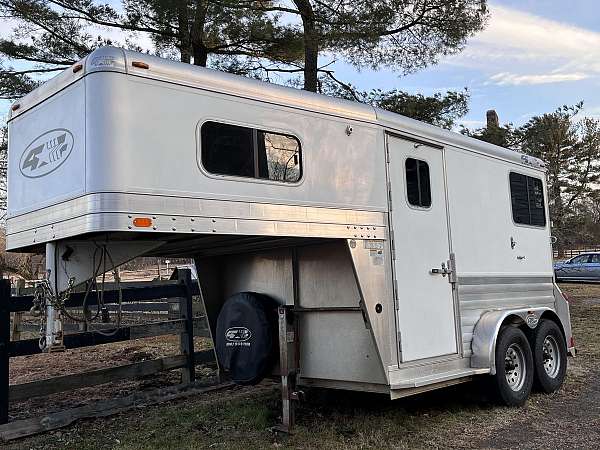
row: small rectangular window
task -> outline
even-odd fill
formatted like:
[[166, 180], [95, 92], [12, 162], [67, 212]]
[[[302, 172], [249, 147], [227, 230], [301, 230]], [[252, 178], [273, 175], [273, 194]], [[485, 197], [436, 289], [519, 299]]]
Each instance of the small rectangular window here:
[[405, 163], [406, 175], [406, 180], [407, 198], [410, 205], [423, 208], [429, 208], [431, 205], [431, 192], [429, 168], [428, 164], [424, 161], [412, 158], [408, 158]]
[[515, 223], [520, 224], [545, 227], [546, 223], [545, 208], [543, 186], [541, 179], [511, 172], [509, 176], [513, 219]]
[[264, 131], [256, 129], [215, 122], [205, 122], [201, 128], [201, 156], [202, 164], [208, 172], [216, 174], [255, 178], [285, 182], [297, 182], [301, 177], [300, 143], [297, 138], [289, 135]]

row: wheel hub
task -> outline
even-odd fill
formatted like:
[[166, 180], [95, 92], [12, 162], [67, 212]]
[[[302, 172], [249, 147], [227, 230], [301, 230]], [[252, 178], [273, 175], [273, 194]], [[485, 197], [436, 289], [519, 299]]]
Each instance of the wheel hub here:
[[556, 378], [559, 372], [561, 366], [560, 355], [557, 342], [553, 336], [549, 335], [544, 339], [543, 348], [543, 363], [544, 369], [549, 378]]
[[507, 349], [505, 357], [505, 374], [508, 385], [513, 391], [517, 391], [521, 390], [525, 382], [526, 374], [525, 356], [523, 350], [519, 344], [513, 343]]

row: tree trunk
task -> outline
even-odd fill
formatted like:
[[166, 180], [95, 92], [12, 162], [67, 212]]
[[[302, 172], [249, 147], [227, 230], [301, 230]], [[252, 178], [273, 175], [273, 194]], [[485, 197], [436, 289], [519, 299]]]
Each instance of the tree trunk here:
[[300, 14], [302, 19], [304, 34], [303, 38], [304, 46], [304, 90], [313, 92], [317, 92], [318, 84], [318, 65], [319, 43], [319, 34], [316, 25], [315, 15], [310, 0], [293, 0]]
[[177, 7], [178, 29], [178, 47], [180, 51], [181, 62], [187, 63], [191, 63], [191, 47], [190, 42], [189, 19], [189, 14], [186, 0], [180, 0]]
[[193, 56], [193, 65], [207, 67], [208, 49], [205, 44], [204, 39], [206, 19], [208, 6], [208, 2], [204, 0], [196, 0], [195, 5], [196, 6], [192, 29], [191, 30], [191, 41]]
[[202, 43], [198, 43], [194, 41], [192, 42], [193, 54], [193, 65], [199, 66], [206, 67], [207, 63], [208, 53], [207, 49]]

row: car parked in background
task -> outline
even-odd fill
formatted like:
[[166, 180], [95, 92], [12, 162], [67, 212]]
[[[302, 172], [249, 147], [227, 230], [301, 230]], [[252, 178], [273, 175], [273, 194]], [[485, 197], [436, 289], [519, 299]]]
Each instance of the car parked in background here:
[[600, 253], [584, 253], [562, 262], [558, 262], [554, 264], [554, 268], [555, 276], [557, 281], [578, 281], [600, 281]]

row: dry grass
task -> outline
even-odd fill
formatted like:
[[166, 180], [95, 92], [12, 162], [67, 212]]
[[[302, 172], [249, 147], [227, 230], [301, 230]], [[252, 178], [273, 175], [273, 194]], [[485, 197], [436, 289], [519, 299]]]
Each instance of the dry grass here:
[[572, 319], [579, 355], [571, 360], [566, 385], [554, 395], [534, 394], [524, 408], [516, 409], [495, 406], [487, 398], [484, 382], [467, 384], [403, 400], [391, 401], [378, 395], [315, 390], [310, 392], [308, 401], [299, 408], [297, 432], [290, 436], [278, 435], [271, 430], [279, 415], [278, 392], [274, 387], [252, 388], [239, 388], [227, 393], [215, 393], [192, 399], [143, 409], [106, 419], [83, 422], [63, 430], [12, 444], [9, 448], [135, 449], [266, 448], [301, 448], [305, 449], [420, 448], [600, 448], [600, 370], [600, 285], [566, 284], [562, 288], [570, 295]]

